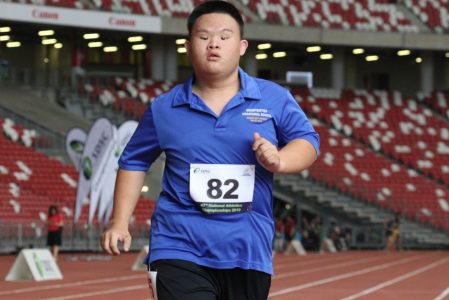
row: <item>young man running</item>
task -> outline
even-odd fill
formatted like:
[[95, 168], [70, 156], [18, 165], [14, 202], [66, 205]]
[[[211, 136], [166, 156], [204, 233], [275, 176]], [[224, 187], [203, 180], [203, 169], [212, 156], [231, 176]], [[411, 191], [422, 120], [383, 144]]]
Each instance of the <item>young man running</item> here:
[[284, 88], [272, 82], [251, 77], [239, 68], [239, 61], [248, 47], [248, 42], [243, 39], [243, 20], [237, 9], [227, 1], [208, 1], [197, 6], [188, 18], [189, 38], [185, 45], [195, 73], [190, 79], [157, 98], [149, 107], [119, 161], [120, 168], [115, 189], [114, 210], [110, 227], [103, 233], [102, 244], [107, 253], [119, 255], [118, 242], [124, 243], [125, 252], [130, 248], [131, 237], [128, 231], [129, 220], [138, 200], [146, 171], [163, 151], [166, 157], [163, 185], [152, 219], [150, 253], [147, 259], [152, 269], [157, 271], [157, 295], [159, 300], [177, 299], [182, 300], [216, 300], [267, 299], [270, 287], [272, 270], [272, 244], [274, 233], [272, 206], [272, 182], [274, 173], [296, 173], [309, 167], [316, 160], [319, 150], [319, 137], [291, 94]]

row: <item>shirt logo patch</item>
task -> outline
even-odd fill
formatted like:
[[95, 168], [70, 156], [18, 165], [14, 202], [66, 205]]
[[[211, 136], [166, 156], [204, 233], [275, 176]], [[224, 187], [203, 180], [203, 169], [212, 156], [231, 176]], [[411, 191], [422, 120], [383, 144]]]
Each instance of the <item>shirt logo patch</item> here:
[[195, 168], [193, 171], [194, 174], [209, 174], [210, 172], [210, 170], [198, 168]]
[[272, 118], [272, 116], [268, 111], [267, 109], [263, 109], [255, 108], [253, 109], [247, 108], [245, 112], [242, 113], [242, 116], [246, 118], [249, 121], [253, 123], [261, 123], [266, 121]]

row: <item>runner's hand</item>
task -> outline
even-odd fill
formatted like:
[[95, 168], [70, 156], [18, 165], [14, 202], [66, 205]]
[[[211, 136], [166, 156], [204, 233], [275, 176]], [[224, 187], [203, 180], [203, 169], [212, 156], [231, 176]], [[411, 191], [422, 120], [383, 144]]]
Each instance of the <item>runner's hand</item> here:
[[256, 155], [257, 160], [265, 169], [274, 173], [279, 172], [281, 166], [281, 162], [279, 152], [276, 146], [275, 146], [270, 142], [264, 138], [261, 137], [259, 133], [255, 132], [253, 136], [254, 140], [253, 146], [252, 148]]
[[123, 251], [128, 252], [131, 245], [132, 238], [128, 230], [126, 229], [114, 228], [116, 227], [112, 226], [103, 233], [101, 243], [102, 248], [110, 255], [119, 255], [120, 251], [118, 247], [118, 242], [123, 243]]

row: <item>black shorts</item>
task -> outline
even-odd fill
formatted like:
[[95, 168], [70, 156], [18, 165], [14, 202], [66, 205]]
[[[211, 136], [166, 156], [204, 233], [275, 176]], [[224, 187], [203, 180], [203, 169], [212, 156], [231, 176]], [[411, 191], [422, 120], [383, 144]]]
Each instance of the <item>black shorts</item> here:
[[47, 246], [61, 246], [62, 244], [62, 228], [55, 231], [48, 231], [47, 240]]
[[159, 260], [151, 263], [151, 270], [157, 271], [157, 277], [156, 284], [158, 300], [267, 300], [271, 282], [271, 275], [266, 273], [253, 270], [244, 270], [239, 268], [231, 269], [216, 269], [201, 266], [191, 262], [180, 260]]

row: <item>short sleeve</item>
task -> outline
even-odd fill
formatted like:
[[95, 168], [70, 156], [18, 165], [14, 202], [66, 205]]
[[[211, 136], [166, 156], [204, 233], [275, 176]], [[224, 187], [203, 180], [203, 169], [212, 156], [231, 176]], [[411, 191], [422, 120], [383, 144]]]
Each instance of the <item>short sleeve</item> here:
[[162, 152], [158, 139], [153, 117], [151, 105], [150, 105], [141, 119], [137, 128], [120, 157], [118, 163], [120, 168], [123, 169], [133, 171], [147, 171], [153, 163]]
[[278, 121], [278, 137], [280, 146], [283, 147], [291, 141], [295, 139], [304, 139], [310, 142], [315, 148], [317, 155], [319, 155], [320, 140], [319, 135], [315, 130], [303, 111], [291, 94], [286, 89], [286, 100], [283, 107], [280, 118]]

